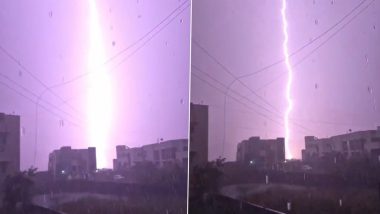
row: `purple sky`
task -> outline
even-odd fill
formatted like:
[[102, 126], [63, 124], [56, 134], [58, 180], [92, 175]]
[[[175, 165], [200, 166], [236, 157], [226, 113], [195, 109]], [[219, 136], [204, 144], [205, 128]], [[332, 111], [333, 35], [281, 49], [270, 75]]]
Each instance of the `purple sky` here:
[[[380, 12], [380, 2], [367, 0], [352, 14], [321, 38], [315, 41], [291, 58], [291, 63], [295, 64], [327, 39], [364, 8], [369, 5], [365, 10], [294, 69], [294, 77], [291, 91], [294, 107], [290, 115], [291, 120], [290, 131], [290, 148], [294, 158], [300, 158], [305, 135], [314, 135], [318, 137], [324, 137], [347, 132], [350, 129], [355, 130], [375, 129], [380, 123], [380, 84]], [[237, 82], [230, 88], [265, 108], [266, 110], [230, 92], [229, 94], [236, 97], [250, 107], [249, 108], [227, 97], [226, 135], [225, 148], [223, 154], [224, 95], [204, 82], [205, 81], [225, 91], [224, 87], [214, 80], [216, 80], [228, 86], [233, 80], [232, 76], [193, 43], [192, 48], [192, 64], [204, 72], [192, 68], [191, 98], [192, 102], [210, 105], [209, 159], [214, 159], [220, 155], [224, 156], [231, 160], [235, 160], [237, 143], [251, 136], [259, 136], [263, 138], [284, 137], [283, 116], [286, 108], [285, 89], [286, 75], [282, 75], [286, 70], [284, 62], [260, 73], [241, 80], [274, 107], [274, 109]], [[192, 38], [236, 76], [252, 73], [283, 58], [283, 37], [281, 15], [281, 1], [217, 0], [193, 0]], [[340, 20], [361, 2], [360, 0], [288, 0], [287, 18], [288, 16], [289, 50], [292, 52], [313, 40]], [[270, 85], [265, 84], [275, 79]], [[262, 116], [258, 115], [255, 111], [259, 111]]]
[[[88, 85], [88, 76], [53, 90], [61, 99], [48, 92], [44, 93], [43, 100], [60, 107], [61, 111], [41, 101], [43, 105], [56, 115], [50, 113], [40, 107], [39, 111], [37, 147], [35, 144], [35, 117], [36, 105], [8, 88], [4, 83], [22, 93], [33, 100], [38, 100], [32, 93], [39, 95], [46, 89], [36, 78], [48, 86], [62, 83], [86, 72], [89, 46], [89, 9], [87, 1], [9, 1], [0, 1], [0, 45], [21, 63], [21, 66], [7, 56], [4, 52], [0, 51], [1, 76], [0, 81], [0, 112], [21, 114], [22, 137], [21, 142], [21, 168], [25, 169], [34, 164], [42, 170], [47, 169], [48, 154], [53, 150], [65, 146], [80, 148], [91, 146], [86, 135], [86, 93]], [[115, 102], [113, 106], [114, 112], [109, 142], [104, 153], [107, 157], [107, 166], [111, 168], [116, 145], [123, 144], [133, 147], [156, 142], [157, 138], [169, 139], [187, 138], [188, 134], [189, 55], [190, 23], [190, 8], [185, 0], [149, 1], [138, 0], [122, 1], [97, 1], [99, 17], [99, 25], [102, 30], [103, 44], [106, 58], [110, 58], [142, 37], [157, 25], [176, 9], [173, 14], [146, 38], [107, 64], [108, 70], [114, 69], [109, 73], [112, 84]], [[70, 121], [80, 124], [80, 127], [72, 125]], [[149, 42], [150, 37], [162, 28]], [[67, 100], [70, 106], [64, 104], [62, 100]], [[130, 58], [117, 66], [126, 57]], [[37, 149], [35, 164], [34, 159], [35, 149]], [[28, 71], [36, 77], [31, 76]]]

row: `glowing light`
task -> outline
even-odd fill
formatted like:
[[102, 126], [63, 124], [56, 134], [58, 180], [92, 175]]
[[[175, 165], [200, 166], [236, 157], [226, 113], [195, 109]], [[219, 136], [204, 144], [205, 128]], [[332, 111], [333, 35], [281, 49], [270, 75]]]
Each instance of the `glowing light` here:
[[97, 155], [97, 168], [109, 167], [110, 165], [109, 161], [106, 155], [109, 142], [109, 133], [112, 120], [112, 109], [113, 105], [111, 81], [110, 78], [106, 72], [106, 67], [102, 64], [105, 60], [105, 50], [102, 45], [103, 43], [101, 31], [99, 24], [98, 13], [96, 6], [95, 0], [89, 0], [90, 14], [89, 19], [90, 35], [90, 46], [88, 58], [88, 70], [95, 73], [89, 76], [89, 87], [87, 101], [88, 132], [89, 138], [89, 144], [96, 147]]
[[283, 50], [285, 58], [285, 62], [288, 73], [288, 77], [286, 87], [286, 99], [288, 104], [287, 107], [284, 117], [285, 131], [285, 150], [286, 158], [288, 159], [292, 159], [292, 155], [289, 148], [290, 136], [289, 119], [289, 115], [292, 109], [293, 105], [290, 93], [291, 93], [292, 75], [293, 72], [292, 69], [289, 58], [288, 43], [288, 34], [287, 30], [288, 26], [286, 15], [286, 8], [287, 4], [286, 0], [282, 0], [282, 7], [281, 11], [283, 28], [284, 39], [283, 46]]

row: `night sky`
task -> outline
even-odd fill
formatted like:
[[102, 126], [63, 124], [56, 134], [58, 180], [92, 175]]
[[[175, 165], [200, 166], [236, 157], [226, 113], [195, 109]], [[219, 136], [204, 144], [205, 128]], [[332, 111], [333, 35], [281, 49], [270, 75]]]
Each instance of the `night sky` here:
[[[287, 77], [283, 51], [283, 36], [281, 13], [282, 1], [221, 0], [194, 0], [192, 14], [192, 53], [191, 102], [209, 105], [209, 160], [215, 159], [219, 156], [226, 156], [230, 161], [236, 158], [236, 144], [252, 136], [267, 138], [284, 137], [284, 126], [283, 119], [287, 104], [285, 97]], [[293, 108], [290, 114], [290, 149], [294, 158], [300, 158], [305, 135], [324, 137], [360, 130], [375, 129], [380, 123], [380, 47], [380, 1], [362, 0], [288, 0], [286, 15], [288, 20], [289, 48], [290, 53], [297, 52], [290, 59], [293, 69], [293, 82], [291, 88], [291, 95], [293, 102]], [[231, 85], [226, 101], [226, 117], [224, 117], [224, 108], [225, 96], [229, 83]], [[245, 77], [240, 79], [231, 84], [237, 77]]]
[[[123, 144], [131, 147], [154, 143], [161, 137], [165, 140], [188, 137], [188, 130], [190, 31], [190, 1], [169, 0], [165, 1], [146, 0], [112, 1], [93, 1], [97, 19], [91, 14], [90, 1], [49, 1], [45, 0], [33, 1], [0, 1], [0, 112], [21, 115], [21, 169], [35, 165], [41, 170], [46, 170], [50, 152], [63, 146], [71, 146], [75, 148], [85, 148], [89, 146], [103, 147], [102, 151], [97, 151], [98, 167], [112, 167], [112, 160], [115, 156], [115, 146]], [[93, 145], [89, 123], [99, 122], [98, 129], [102, 130], [102, 122], [99, 118], [107, 121], [108, 131], [103, 145]], [[96, 68], [102, 67], [107, 80], [95, 76], [89, 65]], [[96, 91], [95, 102], [89, 102], [88, 96]], [[36, 102], [41, 94], [40, 105], [36, 113]], [[104, 108], [110, 111], [105, 114], [101, 113]], [[104, 92], [106, 81], [108, 94]], [[95, 55], [104, 57], [90, 57]], [[91, 77], [97, 81], [92, 82]]]

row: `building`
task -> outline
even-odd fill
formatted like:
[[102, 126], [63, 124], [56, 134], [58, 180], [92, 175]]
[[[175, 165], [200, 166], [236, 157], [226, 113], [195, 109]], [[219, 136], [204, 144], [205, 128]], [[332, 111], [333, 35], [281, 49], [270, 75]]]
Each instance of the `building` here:
[[366, 158], [375, 161], [380, 162], [380, 126], [375, 130], [371, 130], [351, 132], [346, 134], [339, 135], [328, 138], [319, 139], [313, 136], [305, 136], [305, 148], [302, 152], [302, 157], [303, 161], [310, 161], [317, 160], [324, 157], [332, 157], [335, 162], [337, 158], [349, 159], [362, 158]]
[[3, 113], [0, 113], [0, 178], [5, 177], [5, 175], [20, 171], [20, 116], [14, 115], [7, 115]]
[[208, 105], [203, 105], [195, 104], [191, 103], [190, 108], [190, 166], [206, 163], [208, 160]]
[[113, 166], [114, 170], [120, 170], [127, 169], [136, 165], [143, 162], [151, 162], [160, 167], [172, 165], [176, 165], [180, 166], [187, 167], [188, 163], [188, 139], [177, 139], [175, 140], [170, 140], [152, 144], [141, 146], [143, 147], [130, 148], [124, 145], [120, 145], [116, 147], [116, 159], [113, 160]]
[[49, 155], [48, 171], [56, 178], [81, 179], [87, 179], [95, 172], [97, 168], [96, 163], [96, 148], [92, 147], [85, 149], [73, 149], [67, 145], [66, 147], [62, 147], [58, 150], [55, 150], [51, 153]]
[[247, 140], [240, 142], [237, 147], [237, 153], [236, 160], [241, 163], [253, 165], [261, 167], [271, 167], [269, 168], [277, 167], [285, 161], [285, 138], [269, 139], [260, 139], [260, 137], [252, 137]]

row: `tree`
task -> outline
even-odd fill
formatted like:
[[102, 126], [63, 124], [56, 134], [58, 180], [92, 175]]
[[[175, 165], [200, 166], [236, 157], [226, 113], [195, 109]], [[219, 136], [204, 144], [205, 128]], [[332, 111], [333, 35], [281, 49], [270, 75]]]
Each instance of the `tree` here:
[[25, 208], [27, 206], [31, 204], [31, 190], [34, 184], [32, 177], [36, 174], [37, 168], [32, 168], [12, 175], [8, 175], [5, 179], [3, 185], [3, 207], [7, 213], [12, 213], [16, 212], [18, 206], [21, 205], [21, 208]]

